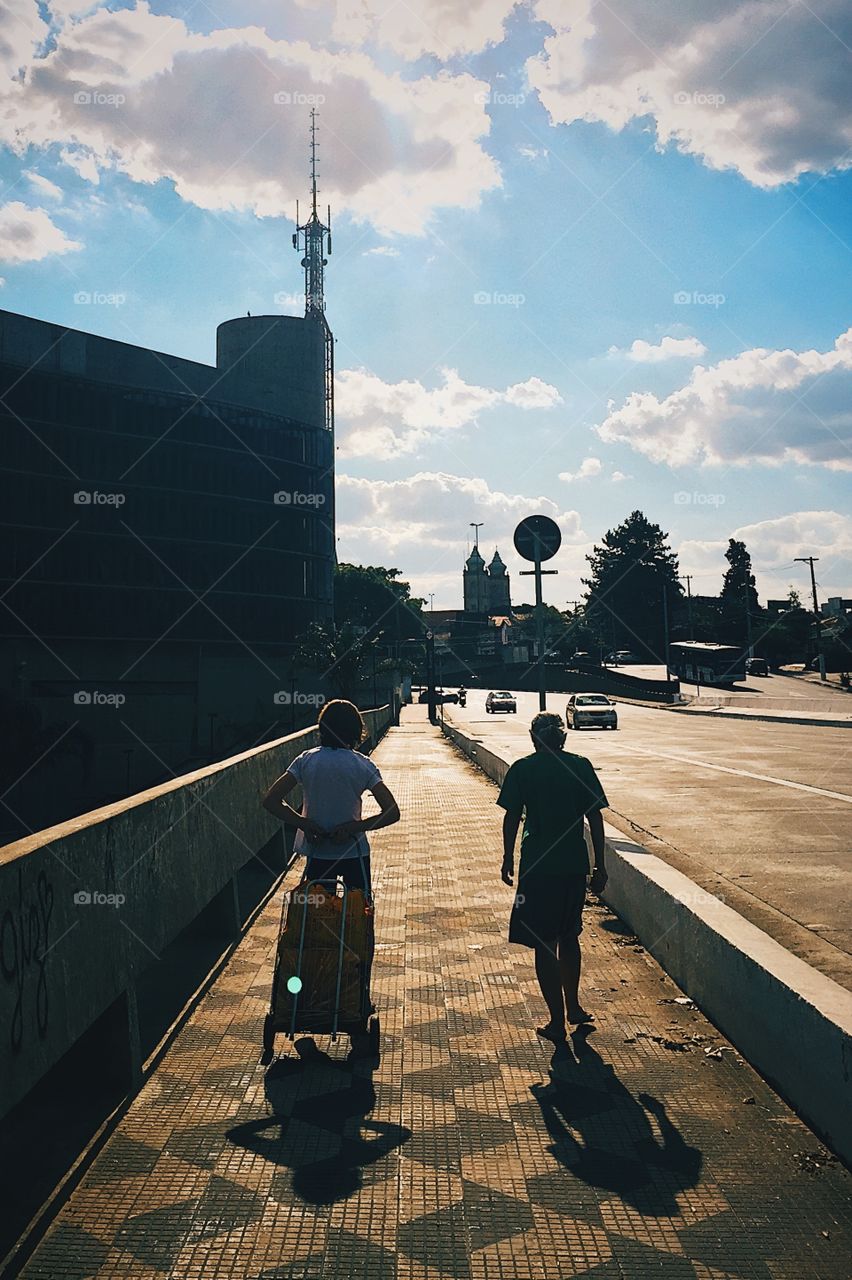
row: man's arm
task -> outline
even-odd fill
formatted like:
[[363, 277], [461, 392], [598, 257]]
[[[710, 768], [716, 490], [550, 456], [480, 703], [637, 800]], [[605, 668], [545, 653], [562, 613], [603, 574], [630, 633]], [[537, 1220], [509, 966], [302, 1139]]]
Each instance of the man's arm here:
[[590, 882], [590, 887], [593, 892], [599, 895], [605, 887], [608, 877], [605, 865], [605, 838], [602, 812], [600, 808], [590, 811], [587, 815], [594, 855], [594, 868]]
[[514, 865], [514, 848], [522, 814], [520, 810], [516, 811], [506, 810], [503, 819], [503, 861], [501, 871], [501, 880], [508, 885], [513, 885]]

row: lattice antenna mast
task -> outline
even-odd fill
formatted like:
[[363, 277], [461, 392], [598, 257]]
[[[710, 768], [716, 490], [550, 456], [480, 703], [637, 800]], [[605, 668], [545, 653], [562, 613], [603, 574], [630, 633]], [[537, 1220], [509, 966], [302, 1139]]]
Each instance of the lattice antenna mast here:
[[296, 212], [296, 229], [292, 238], [294, 248], [303, 250], [302, 266], [305, 273], [305, 315], [309, 317], [324, 318], [324, 268], [332, 249], [330, 204], [327, 211], [328, 222], [324, 225], [319, 216], [317, 206], [318, 188], [317, 184], [318, 170], [317, 111], [311, 108], [310, 145], [311, 214], [304, 224], [300, 224], [298, 202]]

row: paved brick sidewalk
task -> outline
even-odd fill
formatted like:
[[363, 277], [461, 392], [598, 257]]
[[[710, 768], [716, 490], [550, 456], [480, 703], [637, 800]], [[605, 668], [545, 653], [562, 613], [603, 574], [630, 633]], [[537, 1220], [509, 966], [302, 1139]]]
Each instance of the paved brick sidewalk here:
[[457, 756], [416, 707], [380, 747], [376, 757], [400, 801], [405, 820], [374, 838], [379, 946], [374, 992], [382, 1014], [384, 1050], [379, 1070], [345, 1064], [346, 1044], [323, 1041], [314, 1061], [300, 1060], [283, 1037], [277, 1042], [282, 1056], [266, 1074], [257, 1064], [280, 912], [280, 894], [266, 909], [76, 1190], [22, 1274], [44, 1280], [247, 1277], [257, 1280], [447, 1280], [552, 1280], [557, 1277], [688, 1277], [697, 1280], [847, 1280], [852, 1273], [852, 1179], [840, 1165], [826, 1163], [816, 1140], [696, 1012], [674, 1003], [679, 992], [604, 908], [587, 910], [585, 1000], [598, 1012], [599, 1030], [574, 1045], [578, 1057], [555, 1063], [532, 1029], [543, 1016], [528, 952], [504, 942], [510, 891], [499, 883], [499, 821], [494, 788]]

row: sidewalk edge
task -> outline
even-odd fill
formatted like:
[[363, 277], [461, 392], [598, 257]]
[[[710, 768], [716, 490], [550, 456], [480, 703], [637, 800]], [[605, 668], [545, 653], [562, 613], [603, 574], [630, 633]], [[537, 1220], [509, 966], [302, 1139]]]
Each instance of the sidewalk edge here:
[[[607, 825], [607, 865], [610, 879], [603, 900], [625, 921], [651, 955], [773, 1087], [841, 1158], [852, 1166], [852, 1112], [847, 1105], [852, 1074], [852, 993], [795, 956], [712, 894], [613, 827]], [[501, 783], [509, 763], [475, 739], [444, 722], [443, 734], [497, 784]]]

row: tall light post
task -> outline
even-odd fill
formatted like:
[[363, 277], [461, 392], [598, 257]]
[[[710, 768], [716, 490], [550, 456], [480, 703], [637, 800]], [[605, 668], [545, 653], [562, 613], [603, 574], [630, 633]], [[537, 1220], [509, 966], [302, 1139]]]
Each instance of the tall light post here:
[[820, 557], [807, 556], [794, 558], [795, 562], [809, 563], [810, 570], [816, 634], [817, 654], [819, 660], [820, 680], [825, 681], [827, 677], [826, 673], [825, 658], [822, 648], [821, 623], [815, 577], [814, 565]]

